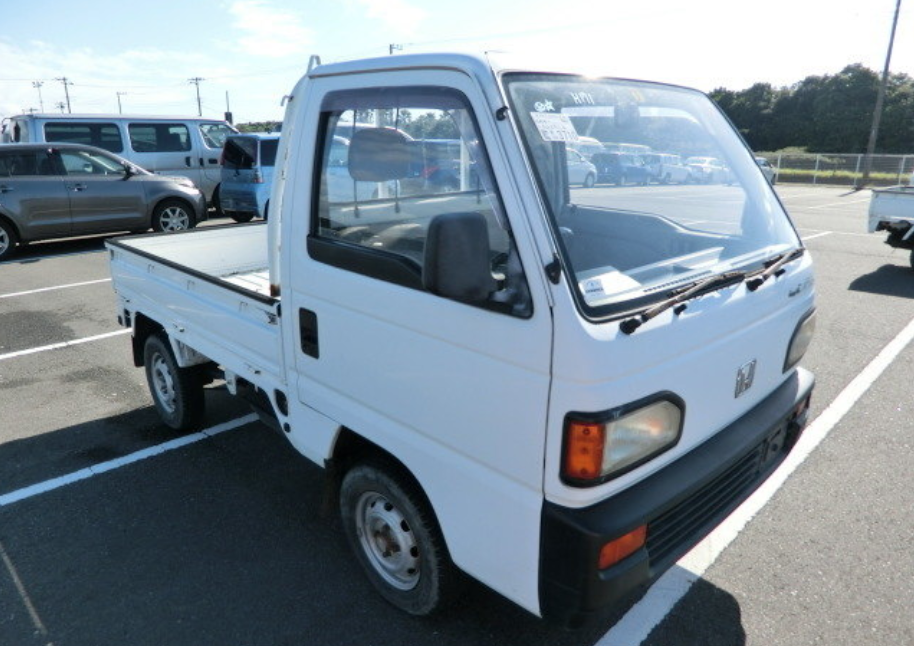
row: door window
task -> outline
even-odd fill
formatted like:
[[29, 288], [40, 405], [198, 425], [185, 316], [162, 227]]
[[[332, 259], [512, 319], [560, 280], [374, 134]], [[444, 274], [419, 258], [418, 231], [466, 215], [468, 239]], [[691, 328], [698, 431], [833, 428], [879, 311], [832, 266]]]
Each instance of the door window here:
[[176, 123], [130, 123], [128, 129], [131, 146], [134, 151], [141, 153], [166, 152], [184, 152], [191, 150], [190, 134], [188, 129], [184, 124]]
[[430, 222], [439, 215], [458, 213], [481, 214], [487, 224], [491, 270], [497, 288], [489, 295], [490, 308], [520, 316], [530, 316], [531, 306], [522, 267], [475, 118], [465, 97], [456, 91], [422, 87], [337, 92], [324, 97], [321, 154], [312, 237], [321, 244], [308, 244], [312, 256], [345, 269], [421, 290], [426, 241]]
[[14, 177], [35, 176], [39, 174], [39, 166], [36, 153], [31, 151], [27, 152], [0, 152], [0, 177]]
[[211, 123], [200, 123], [199, 128], [204, 145], [208, 148], [217, 150], [222, 148], [228, 136], [237, 132], [226, 123], [216, 122]]
[[54, 122], [45, 124], [45, 141], [51, 142], [76, 143], [95, 146], [116, 153], [123, 152], [123, 143], [118, 126], [114, 123], [55, 122]]
[[118, 160], [99, 154], [88, 151], [62, 150], [59, 155], [68, 176], [75, 176], [123, 175], [125, 171], [124, 167]]

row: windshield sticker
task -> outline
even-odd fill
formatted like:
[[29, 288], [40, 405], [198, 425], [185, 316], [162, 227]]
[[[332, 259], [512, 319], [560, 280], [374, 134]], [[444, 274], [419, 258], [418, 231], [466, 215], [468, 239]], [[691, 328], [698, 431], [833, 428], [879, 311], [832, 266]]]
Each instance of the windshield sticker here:
[[531, 116], [538, 131], [543, 140], [549, 142], [576, 142], [580, 139], [569, 117], [565, 114], [545, 112], [530, 112]]
[[641, 283], [618, 271], [612, 271], [599, 276], [588, 278], [580, 282], [580, 288], [584, 295], [586, 302], [591, 303], [603, 300], [609, 296], [623, 293], [641, 287]]

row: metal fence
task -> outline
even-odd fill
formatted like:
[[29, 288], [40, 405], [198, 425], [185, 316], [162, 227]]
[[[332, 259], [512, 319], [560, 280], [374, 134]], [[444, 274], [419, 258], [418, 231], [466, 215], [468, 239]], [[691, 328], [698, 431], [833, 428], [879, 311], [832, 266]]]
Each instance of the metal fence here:
[[[863, 154], [815, 154], [769, 153], [760, 152], [755, 154], [767, 158], [776, 171], [776, 181], [780, 183], [800, 183], [851, 186], [860, 184], [865, 163]], [[914, 167], [914, 154], [910, 155], [874, 155], [872, 158], [868, 185], [883, 186], [909, 184]]]

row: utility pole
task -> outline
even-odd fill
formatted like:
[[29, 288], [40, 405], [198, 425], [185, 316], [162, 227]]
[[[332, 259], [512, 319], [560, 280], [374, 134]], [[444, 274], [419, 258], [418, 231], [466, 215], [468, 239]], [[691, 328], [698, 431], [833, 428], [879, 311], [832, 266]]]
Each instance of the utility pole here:
[[198, 116], [202, 116], [202, 110], [200, 94], [199, 86], [200, 82], [204, 81], [206, 79], [199, 77], [194, 77], [188, 80], [188, 82], [196, 86], [196, 96], [198, 108]]
[[116, 92], [118, 105], [119, 114], [122, 114], [122, 109], [121, 96], [127, 95], [129, 93], [123, 92], [118, 92], [120, 91]]
[[864, 159], [864, 166], [860, 186], [854, 188], [863, 188], [868, 182], [876, 143], [882, 114], [890, 67], [891, 58], [900, 9], [901, 0], [897, 0], [886, 58], [873, 115], [872, 124], [866, 152]]
[[37, 89], [39, 98], [40, 110], [42, 112], [44, 112], [44, 107], [41, 89], [44, 83], [43, 81], [33, 81], [31, 85]]
[[59, 81], [63, 84], [65, 92], [66, 99], [66, 103], [67, 113], [72, 113], [71, 108], [70, 99], [67, 87], [74, 84], [68, 80], [67, 77], [61, 77], [59, 78], [55, 78], [55, 80]]
[[401, 44], [390, 44], [389, 47], [389, 55], [393, 55], [395, 51], [402, 51], [403, 49], [403, 45]]
[[56, 107], [60, 109], [61, 113], [64, 113], [64, 111], [67, 106], [67, 104], [61, 101], [55, 104]]

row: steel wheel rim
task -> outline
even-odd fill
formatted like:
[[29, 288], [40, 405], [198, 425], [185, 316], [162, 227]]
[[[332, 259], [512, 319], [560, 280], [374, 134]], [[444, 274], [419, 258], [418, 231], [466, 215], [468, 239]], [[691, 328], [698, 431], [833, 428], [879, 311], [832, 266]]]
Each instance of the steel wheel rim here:
[[390, 585], [398, 590], [407, 591], [412, 589], [419, 583], [420, 571], [419, 550], [414, 533], [402, 513], [383, 495], [373, 492], [367, 492], [360, 497], [356, 507], [355, 521], [360, 544], [374, 570]]
[[0, 257], [9, 249], [11, 241], [10, 237], [6, 231], [0, 226]]
[[176, 206], [170, 206], [164, 209], [160, 217], [161, 226], [164, 231], [173, 231], [184, 230], [189, 227], [189, 217], [187, 213], [182, 207]]
[[153, 386], [156, 398], [162, 407], [169, 413], [174, 413], [176, 406], [176, 395], [174, 385], [174, 378], [168, 365], [164, 358], [161, 354], [156, 353], [152, 362], [152, 376]]

